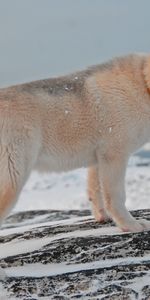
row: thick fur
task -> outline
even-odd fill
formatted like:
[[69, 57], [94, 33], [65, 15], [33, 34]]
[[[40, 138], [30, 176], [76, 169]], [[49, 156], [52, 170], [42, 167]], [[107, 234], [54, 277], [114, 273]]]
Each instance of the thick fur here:
[[125, 175], [127, 163], [130, 155], [150, 139], [150, 56], [144, 55], [131, 55], [114, 59], [108, 63], [92, 67], [86, 70], [63, 77], [36, 81], [7, 88], [0, 89], [0, 217], [2, 221], [17, 199], [32, 169], [51, 171], [64, 171], [81, 167], [88, 167], [88, 192], [93, 205], [93, 210], [96, 220], [104, 221], [109, 215], [123, 231], [141, 231], [145, 229], [150, 229], [150, 222], [143, 220], [136, 221], [125, 208]]

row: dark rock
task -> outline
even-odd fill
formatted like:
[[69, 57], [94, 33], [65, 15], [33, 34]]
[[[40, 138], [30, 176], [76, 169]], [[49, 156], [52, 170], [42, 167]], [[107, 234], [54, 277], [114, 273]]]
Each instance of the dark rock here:
[[[93, 299], [140, 299], [138, 300], [150, 299], [150, 236], [149, 232], [137, 233], [124, 233], [113, 231], [114, 225], [111, 221], [102, 225], [95, 223], [89, 215], [90, 211], [32, 211], [15, 214], [9, 217], [0, 232], [0, 252], [2, 245], [6, 246], [6, 252], [0, 253], [0, 266], [6, 270], [7, 277], [3, 284], [8, 293], [8, 300], [12, 295], [16, 299]], [[133, 211], [133, 215], [137, 217], [150, 219], [150, 214], [149, 210]]]

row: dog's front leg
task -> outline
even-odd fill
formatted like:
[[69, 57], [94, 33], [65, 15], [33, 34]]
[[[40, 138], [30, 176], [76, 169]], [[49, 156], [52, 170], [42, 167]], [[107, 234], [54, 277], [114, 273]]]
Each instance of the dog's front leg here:
[[8, 143], [8, 145], [0, 145], [0, 202], [0, 224], [1, 224], [16, 202], [21, 191], [32, 169], [33, 163], [35, 161], [37, 153], [35, 148], [34, 150], [34, 140], [28, 137], [28, 139], [21, 139], [22, 137], [18, 136], [18, 139], [14, 140], [13, 143]]
[[102, 177], [104, 198], [104, 205], [108, 213], [112, 218], [121, 230], [126, 231], [135, 232], [142, 231], [146, 229], [150, 230], [150, 222], [146, 220], [137, 220], [131, 216], [131, 215], [127, 210], [125, 206], [125, 174], [127, 162], [126, 158], [121, 151], [118, 154], [116, 151], [116, 155], [113, 155], [113, 157], [105, 155], [105, 158], [98, 155], [99, 167], [101, 171]]

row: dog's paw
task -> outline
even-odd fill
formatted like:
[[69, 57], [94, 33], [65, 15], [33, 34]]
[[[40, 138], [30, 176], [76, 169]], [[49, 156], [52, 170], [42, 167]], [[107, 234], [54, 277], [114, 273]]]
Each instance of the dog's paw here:
[[96, 222], [103, 223], [109, 221], [110, 218], [109, 217], [106, 213], [104, 209], [99, 209], [97, 210], [93, 210], [93, 214], [95, 218]]
[[121, 226], [121, 230], [124, 232], [141, 232], [146, 230], [150, 230], [150, 221], [143, 219], [139, 219], [141, 220], [135, 220], [131, 223], [123, 226]]

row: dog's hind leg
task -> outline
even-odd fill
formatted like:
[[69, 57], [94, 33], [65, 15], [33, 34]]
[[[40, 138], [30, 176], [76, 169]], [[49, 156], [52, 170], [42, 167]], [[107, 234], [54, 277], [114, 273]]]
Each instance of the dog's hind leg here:
[[91, 201], [92, 209], [93, 214], [97, 222], [104, 222], [108, 220], [108, 217], [104, 208], [103, 194], [102, 191], [102, 182], [100, 181], [100, 177], [98, 169], [96, 165], [95, 166], [91, 166], [88, 170], [88, 181], [87, 179], [88, 184], [87, 191], [89, 200]]

